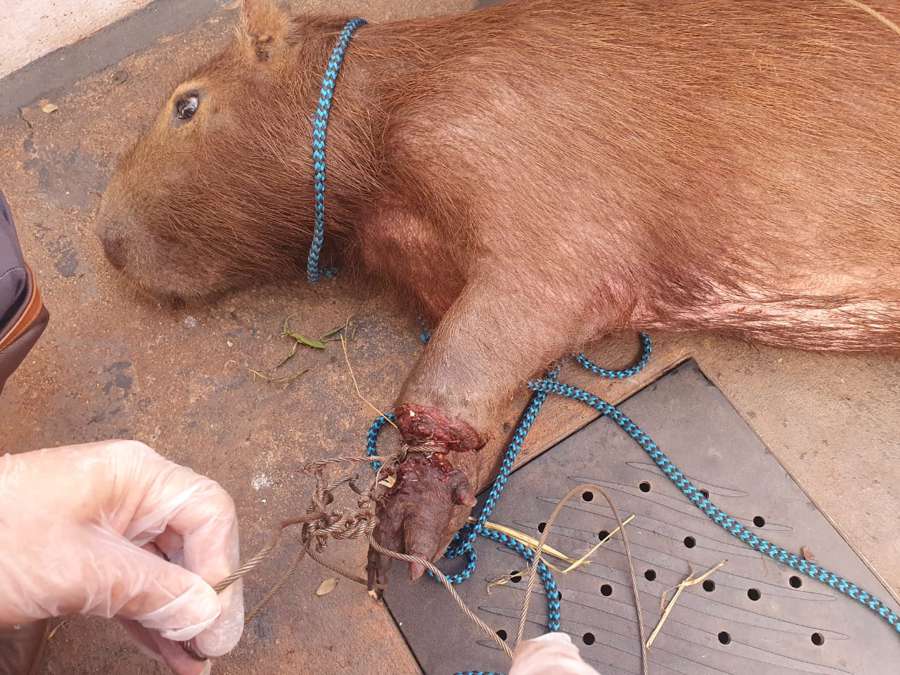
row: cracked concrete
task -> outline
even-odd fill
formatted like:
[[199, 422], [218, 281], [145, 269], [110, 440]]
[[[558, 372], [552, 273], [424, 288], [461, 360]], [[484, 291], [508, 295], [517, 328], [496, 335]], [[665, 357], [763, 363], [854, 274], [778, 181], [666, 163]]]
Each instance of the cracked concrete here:
[[[301, 351], [292, 367], [311, 370], [291, 383], [277, 385], [254, 378], [247, 369], [275, 365], [289, 346], [278, 336], [284, 316], [293, 316], [298, 330], [319, 336], [354, 314], [358, 331], [350, 352], [361, 387], [377, 406], [388, 406], [419, 351], [414, 323], [389, 297], [370, 297], [341, 279], [310, 289], [302, 282], [246, 290], [209, 307], [171, 311], [135, 297], [108, 268], [92, 231], [92, 219], [114, 159], [131, 141], [181, 75], [227, 40], [232, 15], [221, 10], [182, 33], [166, 35], [152, 46], [60, 90], [52, 99], [59, 109], [48, 115], [35, 106], [0, 119], [0, 183], [16, 214], [26, 255], [40, 278], [52, 316], [48, 331], [0, 400], [3, 448], [13, 451], [120, 436], [147, 441], [168, 456], [218, 480], [234, 495], [242, 524], [244, 552], [253, 551], [265, 541], [271, 522], [305, 508], [306, 483], [295, 472], [302, 461], [360, 449], [371, 414], [354, 396], [339, 348]], [[900, 357], [877, 355], [822, 355], [761, 348], [716, 338], [658, 336], [661, 343], [677, 344], [693, 355], [782, 462], [894, 589], [900, 589], [900, 542], [895, 534], [900, 506]], [[416, 672], [418, 668], [385, 610], [367, 601], [362, 590], [342, 581], [331, 595], [316, 598], [314, 590], [330, 573], [307, 562], [275, 601], [250, 625], [240, 646], [215, 666], [220, 673], [320, 672]], [[51, 641], [48, 673], [162, 673], [162, 669], [138, 655], [119, 628], [106, 620], [78, 618], [64, 625]], [[307, 2], [306, 9], [350, 10], [374, 19], [468, 7], [464, 1], [342, 2]], [[247, 585], [248, 605], [253, 605], [290, 562], [294, 552], [289, 543]], [[353, 544], [328, 550], [335, 561], [347, 567], [361, 564], [363, 549]], [[802, 533], [795, 533], [793, 544], [802, 545]]]

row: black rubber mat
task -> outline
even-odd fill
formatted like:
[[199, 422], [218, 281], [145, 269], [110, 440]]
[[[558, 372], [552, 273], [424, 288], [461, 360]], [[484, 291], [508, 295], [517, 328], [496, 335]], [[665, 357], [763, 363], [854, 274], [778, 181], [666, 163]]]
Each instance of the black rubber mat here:
[[[900, 635], [866, 607], [745, 547], [702, 514], [663, 476], [642, 450], [611, 421], [600, 418], [515, 472], [491, 520], [538, 538], [539, 527], [565, 492], [581, 482], [593, 482], [607, 490], [622, 516], [637, 515], [627, 528], [637, 569], [642, 607], [649, 635], [659, 616], [661, 594], [677, 585], [692, 569], [698, 573], [727, 558], [728, 563], [703, 586], [694, 586], [682, 596], [650, 652], [651, 673], [705, 674], [710, 673], [834, 673], [879, 674], [900, 672]], [[712, 501], [774, 542], [805, 554], [897, 607], [889, 592], [693, 362], [688, 362], [633, 396], [620, 408], [646, 431], [697, 486], [709, 491]], [[620, 538], [614, 537], [594, 556], [590, 565], [556, 579], [562, 591], [562, 629], [571, 635], [588, 661], [603, 674], [639, 673], [639, 648], [632, 594]], [[387, 604], [425, 673], [442, 674], [462, 670], [506, 670], [510, 666], [503, 654], [468, 621], [439, 585], [427, 579], [412, 586], [395, 567], [386, 596]], [[478, 571], [457, 590], [487, 623], [511, 640], [517, 626], [526, 580], [487, 590], [487, 580], [523, 568], [521, 557], [492, 541], [478, 539]], [[547, 543], [577, 558], [616, 524], [602, 496], [587, 493], [564, 509]], [[526, 638], [545, 632], [545, 600], [535, 596]], [[442, 568], [455, 572], [459, 565], [443, 561]]]

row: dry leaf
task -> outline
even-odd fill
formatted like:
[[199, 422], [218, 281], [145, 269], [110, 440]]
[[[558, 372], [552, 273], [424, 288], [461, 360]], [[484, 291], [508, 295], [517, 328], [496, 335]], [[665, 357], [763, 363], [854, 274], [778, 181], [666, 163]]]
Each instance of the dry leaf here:
[[815, 562], [815, 557], [813, 553], [809, 548], [805, 546], [801, 546], [800, 551], [801, 555], [803, 559], [809, 562]]
[[324, 596], [332, 592], [336, 587], [338, 583], [338, 578], [327, 578], [321, 582], [315, 593], [318, 597]]
[[294, 381], [309, 371], [309, 368], [303, 369], [289, 375], [281, 377], [273, 377], [257, 370], [248, 367], [248, 371], [253, 375], [268, 382], [275, 383], [281, 383], [285, 384]]
[[49, 114], [54, 112], [58, 110], [58, 106], [50, 102], [44, 102], [41, 106], [41, 110], [45, 113]]

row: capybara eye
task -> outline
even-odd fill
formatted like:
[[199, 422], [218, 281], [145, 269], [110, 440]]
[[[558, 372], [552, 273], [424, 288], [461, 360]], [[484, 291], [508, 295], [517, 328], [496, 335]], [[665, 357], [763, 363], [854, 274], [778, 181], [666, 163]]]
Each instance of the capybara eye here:
[[192, 92], [183, 95], [176, 101], [175, 108], [175, 115], [177, 119], [184, 121], [191, 119], [196, 112], [199, 106], [199, 96], [196, 92]]

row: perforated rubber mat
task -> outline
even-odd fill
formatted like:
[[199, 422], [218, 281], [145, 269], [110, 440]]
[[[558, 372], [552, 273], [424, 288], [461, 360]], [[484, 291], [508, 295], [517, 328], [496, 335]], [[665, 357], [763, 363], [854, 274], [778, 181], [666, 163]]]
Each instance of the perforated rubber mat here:
[[[692, 569], [699, 573], [725, 559], [728, 563], [704, 585], [685, 591], [649, 653], [651, 673], [713, 674], [826, 673], [883, 674], [900, 672], [900, 635], [864, 606], [747, 548], [707, 518], [662, 475], [644, 452], [611, 421], [601, 417], [515, 472], [491, 520], [535, 536], [560, 497], [580, 482], [595, 482], [608, 492], [623, 518], [635, 513], [629, 534], [648, 634], [659, 618], [661, 593], [676, 586]], [[647, 432], [697, 486], [709, 491], [712, 501], [772, 541], [797, 552], [802, 545], [809, 557], [897, 607], [888, 590], [826, 519], [721, 394], [690, 361], [633, 396], [620, 408]], [[591, 565], [556, 577], [562, 592], [562, 628], [578, 643], [584, 657], [603, 674], [640, 673], [639, 648], [632, 595], [621, 539], [615, 536], [593, 557]], [[405, 580], [405, 571], [395, 566], [385, 600], [424, 672], [435, 675], [470, 670], [508, 670], [508, 660], [458, 609], [441, 586], [427, 579], [413, 586]], [[523, 562], [514, 552], [486, 539], [478, 539], [478, 571], [458, 589], [464, 600], [503, 636], [513, 640], [523, 599], [525, 579], [487, 591], [487, 580], [522, 568]], [[577, 558], [616, 524], [601, 495], [586, 493], [563, 510], [547, 543]], [[526, 638], [545, 633], [545, 600], [534, 596]], [[442, 561], [443, 569], [455, 572], [461, 563]]]

